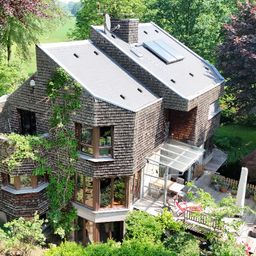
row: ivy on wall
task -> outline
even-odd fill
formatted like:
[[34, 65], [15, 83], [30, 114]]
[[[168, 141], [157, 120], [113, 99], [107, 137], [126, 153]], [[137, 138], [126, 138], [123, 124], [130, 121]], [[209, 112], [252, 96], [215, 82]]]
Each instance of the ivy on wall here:
[[[74, 131], [69, 126], [71, 119], [71, 117], [80, 106], [81, 86], [70, 77], [63, 69], [57, 69], [47, 87], [47, 94], [51, 103], [52, 114], [50, 120], [50, 127], [51, 125], [48, 147], [52, 176], [51, 174], [48, 188], [49, 206], [48, 218], [56, 234], [60, 235], [62, 238], [66, 238], [73, 229], [73, 223], [77, 213], [70, 203], [74, 192], [74, 187], [75, 165], [78, 159], [77, 144]], [[42, 175], [44, 173], [37, 173]]]

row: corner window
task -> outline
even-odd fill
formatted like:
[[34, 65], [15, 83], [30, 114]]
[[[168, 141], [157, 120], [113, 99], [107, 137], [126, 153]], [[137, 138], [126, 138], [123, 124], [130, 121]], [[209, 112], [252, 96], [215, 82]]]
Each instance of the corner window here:
[[105, 178], [100, 180], [100, 207], [103, 208], [112, 208], [120, 206], [126, 207], [126, 183], [125, 178], [119, 177], [115, 178]]
[[16, 176], [2, 173], [2, 178], [4, 185], [10, 186], [11, 187], [17, 190], [27, 188], [35, 188], [44, 183], [47, 182], [46, 177], [42, 176], [38, 176], [24, 175]]
[[77, 123], [75, 123], [75, 130], [76, 136], [78, 140], [78, 147], [80, 151], [86, 154], [95, 158], [104, 157], [112, 157], [113, 139], [113, 127], [111, 126], [97, 127], [90, 127]]
[[219, 102], [218, 100], [214, 102], [209, 106], [208, 119], [209, 120], [211, 119], [221, 111], [220, 104], [219, 106]]
[[93, 178], [91, 177], [85, 176], [81, 174], [77, 174], [76, 176], [75, 193], [75, 201], [79, 203], [83, 204], [89, 207], [93, 208]]

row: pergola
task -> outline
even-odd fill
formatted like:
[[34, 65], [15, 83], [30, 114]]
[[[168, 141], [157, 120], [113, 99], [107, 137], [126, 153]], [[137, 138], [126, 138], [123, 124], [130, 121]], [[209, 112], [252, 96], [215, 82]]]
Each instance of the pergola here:
[[191, 168], [194, 163], [198, 162], [202, 157], [205, 149], [200, 148], [184, 143], [175, 140], [171, 140], [163, 144], [149, 157], [147, 158], [148, 164], [144, 171], [144, 179], [145, 175], [152, 178], [156, 178], [164, 180], [164, 184], [163, 188], [164, 192], [163, 203], [166, 204], [167, 192], [167, 186], [168, 180], [173, 176], [179, 176], [183, 175], [187, 170], [188, 172], [187, 180], [192, 180]]

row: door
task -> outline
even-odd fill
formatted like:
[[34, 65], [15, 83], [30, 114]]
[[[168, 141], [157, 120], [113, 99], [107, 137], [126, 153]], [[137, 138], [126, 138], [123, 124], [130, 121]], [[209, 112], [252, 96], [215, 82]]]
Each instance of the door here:
[[28, 135], [32, 135], [36, 134], [36, 117], [35, 113], [30, 111], [24, 110], [19, 110], [20, 115], [21, 133], [21, 134], [25, 135], [30, 134]]

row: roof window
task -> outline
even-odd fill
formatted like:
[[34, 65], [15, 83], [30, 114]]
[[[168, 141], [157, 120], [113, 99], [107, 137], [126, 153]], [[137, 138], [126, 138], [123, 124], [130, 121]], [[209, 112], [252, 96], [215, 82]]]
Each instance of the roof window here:
[[121, 94], [120, 97], [124, 100], [125, 100], [125, 96]]
[[144, 42], [143, 45], [144, 47], [158, 57], [164, 62], [167, 64], [168, 64], [183, 60], [185, 58], [181, 55], [167, 43], [165, 41], [161, 40], [156, 40], [152, 41]]
[[78, 54], [74, 53], [73, 55], [77, 58], [79, 58]]

